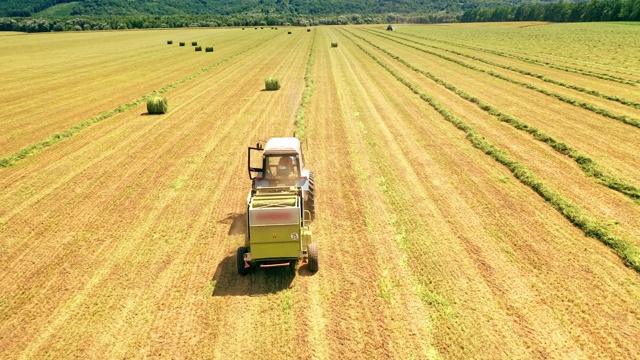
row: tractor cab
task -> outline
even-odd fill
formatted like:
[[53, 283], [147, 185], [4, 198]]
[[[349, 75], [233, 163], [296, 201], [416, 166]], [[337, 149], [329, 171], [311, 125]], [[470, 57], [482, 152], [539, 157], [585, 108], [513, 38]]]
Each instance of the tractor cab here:
[[262, 143], [258, 143], [255, 147], [249, 147], [248, 157], [249, 171], [250, 179], [253, 181], [254, 187], [303, 186], [309, 176], [308, 171], [304, 171], [303, 162], [303, 156], [298, 138], [271, 138], [263, 147]]

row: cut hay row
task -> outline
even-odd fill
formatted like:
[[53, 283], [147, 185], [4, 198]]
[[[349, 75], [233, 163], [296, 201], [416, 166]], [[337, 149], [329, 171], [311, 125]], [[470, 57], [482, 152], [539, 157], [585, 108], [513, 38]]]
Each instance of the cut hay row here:
[[265, 79], [265, 89], [268, 91], [272, 91], [279, 90], [281, 86], [281, 85], [278, 79], [273, 77], [272, 77]]
[[[605, 225], [595, 219], [586, 216], [580, 208], [563, 197], [556, 191], [540, 180], [532, 170], [518, 162], [508, 152], [493, 145], [461, 119], [454, 115], [432, 97], [421, 90], [403, 77], [387, 64], [350, 37], [349, 37], [357, 47], [398, 80], [436, 110], [444, 119], [466, 134], [467, 140], [477, 148], [510, 170], [514, 176], [523, 184], [529, 187], [587, 236], [598, 240], [611, 248], [622, 260], [629, 267], [640, 273], [640, 250], [633, 245], [626, 239], [612, 235]], [[356, 36], [351, 31], [345, 30], [351, 35]]]
[[452, 84], [441, 79], [430, 72], [421, 69], [413, 65], [401, 57], [362, 37], [352, 33], [352, 35], [381, 51], [408, 68], [423, 75], [456, 94], [463, 99], [475, 105], [501, 122], [508, 123], [517, 129], [528, 133], [538, 140], [546, 144], [559, 153], [565, 155], [574, 160], [585, 175], [594, 179], [598, 183], [608, 187], [625, 195], [636, 201], [640, 205], [640, 190], [632, 185], [607, 173], [605, 169], [588, 156], [581, 153], [573, 147], [565, 143], [558, 141], [547, 134], [536, 128], [513, 116], [506, 114], [499, 109], [476, 97], [470, 95]]
[[306, 120], [305, 118], [306, 112], [314, 92], [313, 72], [314, 68], [314, 60], [316, 53], [316, 34], [314, 33], [311, 44], [309, 55], [306, 66], [304, 78], [305, 82], [305, 88], [303, 92], [301, 102], [295, 114], [295, 135], [302, 143], [306, 138]]
[[562, 71], [577, 74], [588, 76], [603, 80], [629, 85], [639, 85], [640, 81], [627, 79], [611, 75], [612, 74], [602, 73], [566, 66], [559, 65], [548, 61], [543, 61], [509, 53], [490, 49], [482, 47], [477, 47], [436, 38], [432, 38], [418, 35], [405, 33], [406, 35], [422, 39], [441, 43], [464, 48], [476, 51], [488, 53], [499, 56], [513, 59], [532, 64], [543, 66]]
[[[489, 65], [511, 71], [519, 73], [523, 75], [528, 76], [559, 86], [611, 101], [617, 102], [623, 105], [636, 109], [640, 109], [640, 102], [633, 101], [628, 99], [622, 98], [618, 96], [606, 94], [596, 90], [588, 89], [584, 87], [570, 84], [550, 78], [548, 76], [511, 66], [505, 65], [492, 61], [450, 49], [441, 48], [436, 46], [426, 44], [399, 36], [387, 37], [370, 30], [369, 33], [375, 34], [402, 44], [395, 39], [399, 39], [423, 46], [450, 53]], [[410, 46], [407, 43], [402, 45]], [[419, 49], [419, 48], [411, 46], [414, 48]]]
[[[581, 101], [562, 94], [544, 89], [529, 83], [519, 81], [491, 70], [485, 70], [457, 59], [428, 50], [395, 41], [403, 45], [417, 50], [443, 59], [454, 63], [472, 70], [490, 75], [494, 77], [517, 85], [543, 94], [569, 104], [592, 112], [640, 129], [640, 118], [624, 115], [616, 114], [604, 108], [599, 107], [587, 102]], [[376, 32], [375, 36], [386, 37], [377, 33]]]
[[108, 111], [102, 113], [80, 123], [66, 130], [59, 132], [44, 140], [26, 147], [12, 154], [0, 159], [0, 171], [5, 168], [12, 166], [19, 161], [36, 154], [41, 150], [57, 143], [73, 135], [92, 125], [112, 117], [117, 114], [130, 110], [147, 100], [151, 96], [162, 94], [200, 76], [233, 59], [247, 52], [262, 46], [273, 38], [270, 39], [242, 49], [242, 50], [223, 59], [216, 63], [206, 67], [197, 72], [165, 86], [149, 94], [140, 97], [132, 101]]

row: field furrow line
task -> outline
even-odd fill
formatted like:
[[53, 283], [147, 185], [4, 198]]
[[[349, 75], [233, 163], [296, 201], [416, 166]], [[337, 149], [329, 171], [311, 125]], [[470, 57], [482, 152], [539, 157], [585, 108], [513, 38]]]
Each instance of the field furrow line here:
[[543, 61], [526, 57], [486, 48], [470, 46], [465, 44], [448, 41], [441, 39], [422, 36], [414, 34], [402, 33], [412, 37], [436, 42], [469, 49], [492, 54], [507, 58], [515, 59], [524, 62], [547, 67], [571, 73], [579, 74], [593, 77], [598, 79], [605, 80], [627, 85], [638, 86], [640, 85], [640, 80], [634, 80], [622, 78], [605, 73], [600, 73], [582, 69], [558, 65], [547, 61]]
[[125, 104], [119, 106], [111, 110], [102, 113], [82, 122], [71, 128], [53, 135], [47, 139], [27, 147], [0, 160], [0, 170], [13, 165], [18, 161], [34, 155], [43, 149], [51, 146], [97, 123], [112, 117], [117, 114], [128, 111], [140, 104], [144, 102], [151, 97], [162, 94], [194, 79], [239, 56], [257, 48], [265, 44], [268, 40], [247, 48], [203, 69], [189, 76], [167, 85], [157, 90], [142, 96]]
[[367, 30], [368, 33], [375, 34], [386, 39], [393, 40], [402, 45], [409, 46], [409, 45], [396, 40], [399, 39], [423, 46], [446, 52], [496, 67], [515, 72], [523, 75], [528, 76], [559, 86], [597, 97], [616, 102], [635, 109], [640, 109], [640, 102], [633, 101], [628, 99], [622, 98], [618, 96], [606, 94], [596, 90], [588, 89], [584, 87], [567, 83], [553, 79], [547, 76], [512, 66], [502, 64], [458, 51], [450, 49], [441, 48], [436, 46], [426, 44], [416, 41], [398, 36], [388, 36], [384, 35], [378, 31], [371, 30]]
[[475, 105], [501, 122], [508, 123], [517, 129], [528, 133], [541, 142], [545, 143], [558, 152], [569, 157], [576, 162], [582, 171], [588, 176], [594, 178], [596, 182], [621, 193], [635, 200], [635, 202], [640, 206], [640, 190], [627, 182], [611, 175], [606, 170], [587, 155], [581, 153], [573, 147], [557, 140], [542, 131], [511, 115], [505, 113], [488, 103], [463, 91], [451, 83], [447, 82], [431, 73], [421, 69], [389, 51], [360, 36], [353, 34], [353, 35], [377, 49], [383, 52], [412, 70], [423, 75], [456, 94], [463, 99]]
[[413, 46], [413, 45], [398, 43], [417, 50], [446, 60], [472, 70], [490, 75], [494, 77], [543, 94], [569, 104], [592, 112], [607, 118], [619, 121], [625, 124], [632, 126], [636, 128], [640, 128], [640, 119], [629, 115], [624, 115], [616, 114], [608, 110], [583, 101], [578, 100], [565, 95], [544, 89], [529, 83], [519, 81], [491, 70], [485, 70], [457, 59], [428, 50]]
[[614, 252], [619, 255], [625, 264], [640, 273], [640, 250], [633, 245], [626, 239], [611, 235], [606, 226], [591, 218], [587, 217], [579, 207], [562, 197], [555, 191], [536, 177], [534, 173], [524, 165], [515, 161], [509, 153], [496, 147], [481, 136], [461, 119], [455, 116], [433, 98], [405, 79], [389, 66], [355, 41], [354, 44], [367, 54], [383, 68], [390, 73], [440, 113], [444, 119], [466, 134], [469, 141], [476, 147], [510, 170], [517, 179], [532, 189], [573, 224], [580, 229], [588, 236], [596, 239], [611, 247]]

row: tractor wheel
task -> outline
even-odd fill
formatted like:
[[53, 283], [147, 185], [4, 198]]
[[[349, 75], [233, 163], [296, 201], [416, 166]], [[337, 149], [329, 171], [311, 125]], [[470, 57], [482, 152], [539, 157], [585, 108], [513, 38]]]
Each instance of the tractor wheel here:
[[307, 199], [305, 203], [305, 209], [309, 211], [311, 216], [311, 219], [314, 220], [316, 215], [315, 210], [315, 181], [313, 172], [309, 172], [309, 188], [307, 196]]
[[312, 272], [314, 273], [318, 271], [318, 249], [317, 244], [313, 243], [308, 245], [308, 269]]
[[247, 251], [248, 251], [246, 247], [239, 247], [237, 251], [237, 268], [239, 275], [245, 276], [246, 275], [250, 272], [251, 268], [245, 268], [244, 256]]

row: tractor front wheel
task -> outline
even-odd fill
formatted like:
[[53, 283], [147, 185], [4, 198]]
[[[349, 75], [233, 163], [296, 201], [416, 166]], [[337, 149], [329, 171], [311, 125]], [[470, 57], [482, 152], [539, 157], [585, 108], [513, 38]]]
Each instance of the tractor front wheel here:
[[237, 266], [238, 274], [244, 276], [246, 275], [250, 272], [251, 268], [249, 267], [245, 267], [244, 255], [249, 251], [246, 247], [239, 247], [237, 251]]
[[318, 249], [317, 244], [313, 243], [308, 245], [308, 269], [312, 272], [314, 273], [318, 271]]

